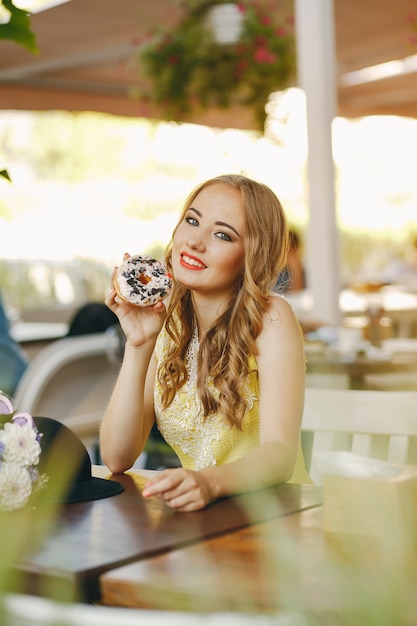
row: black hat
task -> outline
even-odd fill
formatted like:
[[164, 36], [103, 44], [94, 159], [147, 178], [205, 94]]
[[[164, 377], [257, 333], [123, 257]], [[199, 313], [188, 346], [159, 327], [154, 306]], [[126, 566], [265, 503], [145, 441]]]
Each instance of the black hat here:
[[97, 500], [109, 497], [124, 492], [124, 486], [116, 481], [92, 476], [90, 456], [84, 444], [72, 430], [62, 423], [54, 419], [45, 417], [32, 417], [41, 436], [41, 452], [37, 468], [40, 474], [44, 474], [47, 478], [47, 485], [38, 495], [40, 503], [72, 503]]

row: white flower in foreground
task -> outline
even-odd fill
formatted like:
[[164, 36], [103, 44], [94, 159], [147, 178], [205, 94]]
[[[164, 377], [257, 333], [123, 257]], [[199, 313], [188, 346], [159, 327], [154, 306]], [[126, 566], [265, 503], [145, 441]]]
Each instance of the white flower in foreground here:
[[32, 483], [29, 471], [25, 468], [14, 462], [3, 462], [0, 466], [0, 510], [11, 510], [20, 508], [26, 504], [31, 494], [32, 488]]
[[36, 438], [37, 434], [29, 425], [21, 425], [14, 423], [5, 423], [3, 431], [0, 431], [0, 439], [5, 445], [5, 449], [3, 452], [3, 460], [9, 462], [14, 462], [26, 467], [38, 464], [41, 451], [40, 445]]

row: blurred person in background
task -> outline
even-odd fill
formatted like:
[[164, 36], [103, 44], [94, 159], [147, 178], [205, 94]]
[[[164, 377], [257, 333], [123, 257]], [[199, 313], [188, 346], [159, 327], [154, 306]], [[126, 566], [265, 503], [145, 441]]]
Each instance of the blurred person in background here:
[[298, 292], [304, 290], [306, 287], [305, 271], [300, 250], [300, 240], [299, 236], [295, 230], [291, 229], [289, 233], [288, 253], [286, 266], [279, 275], [275, 286], [274, 291], [278, 293], [293, 292]]
[[75, 313], [73, 317], [70, 321], [67, 336], [75, 336], [105, 332], [110, 326], [119, 325], [119, 321], [117, 317], [104, 303], [98, 302], [88, 302], [80, 307]]
[[28, 365], [28, 359], [16, 341], [15, 341], [10, 332], [10, 321], [8, 317], [0, 293], [0, 390], [12, 397], [18, 384]]

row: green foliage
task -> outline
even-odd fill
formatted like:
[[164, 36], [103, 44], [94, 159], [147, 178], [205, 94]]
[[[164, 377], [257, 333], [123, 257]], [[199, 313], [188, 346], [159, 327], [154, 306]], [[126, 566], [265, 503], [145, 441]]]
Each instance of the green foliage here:
[[67, 112], [47, 111], [36, 116], [32, 130], [34, 142], [32, 156], [39, 178], [72, 181], [79, 181], [113, 174], [120, 166], [120, 157], [122, 153], [124, 138], [114, 126], [108, 124], [108, 119], [99, 115], [81, 114]]
[[[25, 47], [33, 53], [37, 53], [38, 49], [35, 36], [31, 29], [31, 24], [29, 14], [26, 10], [19, 9], [13, 4], [12, 0], [1, 0], [1, 4], [10, 14], [9, 21], [3, 24], [0, 23], [0, 39], [4, 39], [11, 40]], [[0, 170], [0, 176], [10, 181], [11, 180], [7, 170]]]
[[38, 52], [38, 49], [35, 35], [31, 29], [30, 15], [28, 11], [16, 7], [11, 0], [1, 0], [1, 3], [6, 10], [10, 13], [10, 18], [8, 22], [0, 25], [0, 39], [4, 39], [11, 40], [25, 47], [30, 51], [34, 53]]
[[241, 1], [238, 5], [243, 15], [243, 28], [239, 41], [234, 44], [218, 44], [206, 24], [206, 20], [209, 9], [224, 2], [220, 1], [194, 0], [188, 3], [184, 18], [174, 30], [157, 34], [139, 53], [139, 67], [149, 84], [149, 89], [141, 94], [142, 101], [154, 104], [174, 117], [178, 117], [213, 106], [226, 108], [234, 104], [244, 105], [254, 110], [260, 129], [264, 129], [265, 107], [269, 94], [289, 86], [295, 75], [296, 65], [294, 36], [290, 25], [291, 17], [285, 26], [274, 21], [272, 7], [258, 2]]
[[[9, 212], [3, 202], [1, 198], [0, 199], [0, 217], [4, 218], [8, 218], [9, 216]], [[7, 170], [3, 169], [4, 170], [0, 170], [0, 180], [3, 179], [8, 181], [11, 182], [11, 179]]]
[[80, 181], [108, 176], [125, 174], [123, 154], [128, 133], [128, 123], [123, 120], [114, 120], [108, 116], [96, 114], [55, 111], [38, 112], [29, 119], [27, 115], [22, 112], [22, 122], [19, 134], [11, 124], [0, 125], [0, 157], [8, 162], [11, 173], [13, 163], [26, 164], [35, 175], [37, 179], [46, 180]]
[[162, 259], [164, 258], [165, 248], [166, 246], [159, 242], [154, 242], [150, 247], [145, 250], [145, 253], [157, 259]]
[[[31, 114], [16, 112], [11, 121], [0, 119], [0, 160], [7, 161], [9, 173], [13, 174], [13, 164], [26, 166], [38, 181], [46, 180], [63, 181], [67, 183], [77, 183], [102, 179], [125, 181], [126, 185], [132, 182], [146, 181], [156, 173], [171, 178], [192, 178], [195, 174], [192, 166], [165, 159], [163, 154], [156, 155], [152, 147], [155, 133], [155, 124], [148, 120], [120, 118], [103, 114], [83, 112], [79, 113], [60, 111], [46, 111]], [[149, 218], [149, 207], [144, 207], [142, 200], [132, 198], [131, 209], [125, 208], [129, 214]], [[154, 208], [162, 212], [157, 199]]]
[[98, 261], [88, 259], [78, 258], [71, 261], [25, 260], [12, 260], [0, 259], [0, 284], [2, 292], [10, 306], [21, 311], [29, 311], [33, 309], [41, 309], [50, 310], [64, 307], [58, 298], [57, 287], [60, 278], [66, 277], [74, 293], [73, 302], [67, 307], [75, 308], [87, 301], [102, 301], [107, 291], [111, 274], [111, 270]]
[[178, 204], [174, 198], [170, 203], [169, 201], [162, 203], [157, 197], [153, 200], [149, 198], [144, 198], [131, 193], [127, 198], [124, 208], [124, 214], [130, 217], [142, 220], [147, 220], [151, 221], [160, 215], [176, 211], [178, 211]]

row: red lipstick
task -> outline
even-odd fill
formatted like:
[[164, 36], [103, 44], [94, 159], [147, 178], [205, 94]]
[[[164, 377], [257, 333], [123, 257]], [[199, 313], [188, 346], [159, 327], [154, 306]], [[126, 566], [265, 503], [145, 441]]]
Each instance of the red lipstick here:
[[184, 252], [180, 252], [180, 265], [188, 269], [195, 270], [201, 270], [206, 269], [206, 265], [199, 258]]

